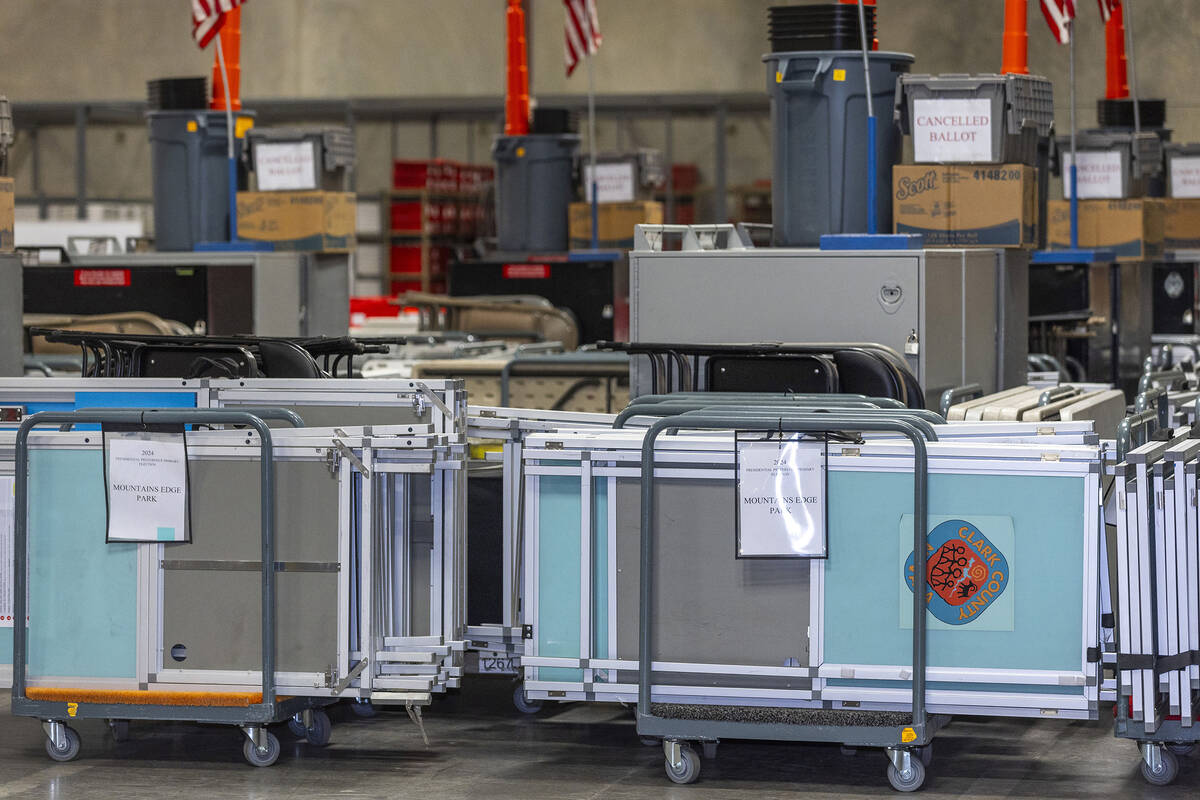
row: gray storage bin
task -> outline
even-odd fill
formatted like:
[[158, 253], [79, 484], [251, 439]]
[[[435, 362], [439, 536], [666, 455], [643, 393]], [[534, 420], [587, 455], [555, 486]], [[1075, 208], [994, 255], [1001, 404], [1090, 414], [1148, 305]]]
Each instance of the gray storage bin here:
[[[774, 52], [762, 57], [767, 66], [767, 87], [771, 107], [773, 171], [772, 193], [773, 243], [777, 246], [818, 246], [821, 234], [864, 233], [867, 228], [867, 155], [868, 141], [865, 85], [861, 52], [854, 51]], [[876, 209], [879, 232], [891, 231], [891, 166], [899, 161], [902, 139], [898, 129], [888, 117], [888, 109], [893, 108], [897, 74], [907, 71], [914, 57], [905, 53], [871, 52], [869, 58], [873, 103], [877, 118], [877, 182]]]
[[[152, 111], [147, 114], [151, 149], [153, 198], [156, 249], [163, 251], [191, 251], [198, 243], [229, 241], [229, 189], [226, 114], [222, 111], [197, 110], [193, 111]], [[241, 159], [245, 139], [234, 138], [235, 159]], [[234, 116], [236, 130], [238, 118], [253, 117], [253, 112], [238, 112]]]
[[496, 165], [496, 226], [499, 250], [505, 252], [560, 252], [568, 250], [568, 207], [573, 195], [574, 160], [581, 138], [574, 134], [530, 134], [521, 136], [499, 136], [493, 143], [492, 155]]
[[914, 74], [898, 76], [894, 110], [895, 119], [906, 135], [912, 135], [916, 101], [930, 99], [989, 99], [991, 106], [991, 150], [989, 158], [969, 163], [1021, 163], [1038, 167], [1038, 140], [1051, 134], [1054, 118], [1052, 81], [1040, 76], [1007, 74], [957, 74], [935, 75]]
[[[1121, 198], [1141, 197], [1147, 194], [1148, 185], [1163, 174], [1164, 164], [1164, 144], [1156, 133], [1112, 130], [1085, 130], [1076, 133], [1076, 150], [1081, 154], [1089, 152], [1116, 152], [1120, 154], [1121, 172]], [[1071, 145], [1069, 136], [1061, 136], [1056, 138], [1058, 171], [1062, 174], [1064, 198], [1069, 196], [1067, 160], [1070, 155]]]
[[1167, 143], [1163, 145], [1166, 175], [1166, 194], [1170, 197], [1196, 198], [1200, 196], [1200, 187], [1195, 184], [1196, 177], [1192, 169], [1188, 170], [1191, 186], [1177, 185], [1177, 180], [1182, 180], [1182, 173], [1176, 173], [1175, 159], [1180, 158], [1191, 160], [1190, 167], [1200, 161], [1200, 143]]
[[317, 171], [314, 185], [302, 188], [329, 191], [349, 191], [349, 177], [353, 170], [356, 157], [354, 132], [349, 126], [316, 128], [287, 128], [283, 127], [255, 128], [247, 133], [249, 148], [249, 162], [251, 169], [257, 171], [257, 165], [255, 149], [259, 144], [273, 144], [302, 143], [312, 147]]

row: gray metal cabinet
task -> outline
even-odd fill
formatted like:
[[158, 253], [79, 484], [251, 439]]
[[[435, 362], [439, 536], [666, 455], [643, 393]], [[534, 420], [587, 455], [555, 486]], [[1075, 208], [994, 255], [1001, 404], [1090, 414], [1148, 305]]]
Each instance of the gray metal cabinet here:
[[[868, 341], [884, 344], [903, 354], [933, 405], [941, 389], [975, 381], [989, 392], [1023, 379], [1027, 332], [1027, 256], [1019, 251], [964, 249], [893, 251], [829, 251], [775, 248], [688, 249], [665, 251], [644, 246], [630, 253], [631, 341], [694, 343], [801, 343]], [[634, 396], [649, 392], [649, 368], [640, 357], [633, 369]], [[655, 237], [638, 237], [641, 246]]]

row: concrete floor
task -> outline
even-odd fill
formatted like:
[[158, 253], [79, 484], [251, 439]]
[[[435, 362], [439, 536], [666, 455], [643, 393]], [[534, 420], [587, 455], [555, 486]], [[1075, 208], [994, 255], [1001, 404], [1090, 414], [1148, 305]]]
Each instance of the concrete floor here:
[[[897, 797], [885, 781], [885, 758], [877, 750], [846, 756], [837, 747], [739, 742], [722, 742], [716, 761], [706, 761], [698, 784], [675, 787], [663, 774], [661, 749], [640, 745], [629, 712], [615, 706], [556, 705], [531, 718], [514, 713], [509, 702], [511, 685], [502, 679], [472, 678], [459, 695], [439, 700], [425, 715], [429, 747], [402, 711], [386, 711], [374, 720], [359, 720], [343, 708], [335, 709], [332, 745], [318, 750], [279, 730], [283, 753], [274, 768], [255, 769], [242, 762], [240, 735], [227, 728], [134, 722], [129, 742], [116, 744], [100, 721], [86, 720], [75, 723], [84, 741], [79, 761], [56, 765], [45, 756], [41, 728], [35, 720], [7, 717], [7, 697], [0, 704], [0, 798], [162, 800], [166, 798], [388, 798], [500, 800], [675, 798], [682, 800], [812, 797]], [[1102, 723], [960, 719], [937, 738], [933, 765], [922, 798], [1194, 798], [1200, 795], [1200, 757], [1185, 757], [1175, 786], [1151, 788], [1140, 778], [1134, 744], [1112, 738], [1110, 727]]]

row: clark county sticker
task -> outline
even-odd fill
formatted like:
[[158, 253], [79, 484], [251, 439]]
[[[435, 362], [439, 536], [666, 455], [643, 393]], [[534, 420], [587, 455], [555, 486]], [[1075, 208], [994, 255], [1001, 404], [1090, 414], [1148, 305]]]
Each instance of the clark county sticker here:
[[[1006, 557], [978, 528], [966, 521], [955, 519], [939, 523], [927, 537], [928, 550], [926, 570], [928, 611], [938, 620], [951, 625], [963, 625], [979, 619], [1007, 587], [1010, 573]], [[915, 585], [914, 557], [911, 551], [904, 566], [904, 574], [910, 593]]]

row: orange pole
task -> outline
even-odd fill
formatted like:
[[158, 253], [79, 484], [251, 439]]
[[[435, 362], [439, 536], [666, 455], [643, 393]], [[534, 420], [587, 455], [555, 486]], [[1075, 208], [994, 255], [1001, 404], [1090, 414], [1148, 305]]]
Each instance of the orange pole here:
[[[240, 23], [241, 7], [237, 7], [226, 14], [224, 22], [218, 34], [225, 62], [232, 102], [230, 108], [235, 111], [243, 109], [240, 97], [240, 53], [241, 31]], [[219, 61], [214, 49], [211, 110], [226, 110], [226, 101], [224, 84], [221, 73]]]
[[506, 74], [507, 86], [505, 102], [505, 135], [523, 135], [529, 133], [530, 100], [529, 95], [528, 66], [525, 33], [525, 14], [520, 0], [509, 0], [506, 14], [507, 30], [507, 65]]
[[1005, 18], [1002, 45], [1002, 74], [1028, 74], [1028, 36], [1027, 27], [1028, 9], [1027, 0], [1005, 0]]
[[1125, 33], [1123, 21], [1123, 6], [1119, 2], [1113, 9], [1110, 17], [1105, 25], [1106, 59], [1106, 99], [1123, 99], [1129, 97], [1129, 89], [1127, 81], [1127, 63], [1125, 47]]
[[[879, 48], [879, 42], [876, 36], [872, 41], [872, 50], [877, 51]], [[839, 4], [844, 4], [857, 5], [857, 0], [839, 0]], [[864, 6], [877, 6], [876, 0], [864, 0]]]

